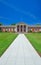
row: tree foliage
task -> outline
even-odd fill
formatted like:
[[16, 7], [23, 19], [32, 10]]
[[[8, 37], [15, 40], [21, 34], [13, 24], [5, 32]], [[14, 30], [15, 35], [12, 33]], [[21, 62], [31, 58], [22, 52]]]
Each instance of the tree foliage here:
[[0, 27], [2, 24], [3, 23], [0, 23]]

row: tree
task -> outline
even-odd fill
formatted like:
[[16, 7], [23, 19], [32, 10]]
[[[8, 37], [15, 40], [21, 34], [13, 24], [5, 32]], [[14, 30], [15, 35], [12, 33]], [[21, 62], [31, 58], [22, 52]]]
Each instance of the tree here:
[[41, 26], [41, 24], [36, 24], [36, 26]]
[[17, 25], [15, 24], [10, 24], [13, 25]]
[[3, 23], [0, 23], [0, 27], [2, 24]]

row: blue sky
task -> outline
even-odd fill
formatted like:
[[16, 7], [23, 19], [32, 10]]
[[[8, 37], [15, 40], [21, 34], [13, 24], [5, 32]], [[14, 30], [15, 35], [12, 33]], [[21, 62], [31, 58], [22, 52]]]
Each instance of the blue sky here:
[[22, 22], [22, 21], [28, 24], [37, 24], [37, 23], [41, 24], [41, 0], [0, 0], [0, 22], [4, 24], [4, 25], [8, 25], [14, 23]]

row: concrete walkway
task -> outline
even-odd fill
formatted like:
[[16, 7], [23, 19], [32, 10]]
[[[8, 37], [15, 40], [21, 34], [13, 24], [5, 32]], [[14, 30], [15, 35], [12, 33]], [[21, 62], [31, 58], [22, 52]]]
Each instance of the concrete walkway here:
[[23, 35], [25, 34], [19, 34], [17, 38], [15, 40], [10, 46], [7, 50], [2, 56], [0, 59], [0, 65], [41, 65], [41, 58], [34, 49], [28, 40], [29, 39], [25, 39], [27, 38]]

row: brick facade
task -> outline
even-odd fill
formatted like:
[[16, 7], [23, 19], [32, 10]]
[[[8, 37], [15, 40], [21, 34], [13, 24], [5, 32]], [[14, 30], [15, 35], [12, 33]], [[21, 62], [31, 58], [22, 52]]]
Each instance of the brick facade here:
[[17, 24], [13, 26], [0, 26], [0, 30], [3, 32], [12, 32], [21, 33], [34, 32], [41, 32], [41, 26], [27, 26], [29, 25], [22, 23], [18, 23], [20, 24]]

